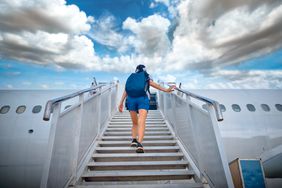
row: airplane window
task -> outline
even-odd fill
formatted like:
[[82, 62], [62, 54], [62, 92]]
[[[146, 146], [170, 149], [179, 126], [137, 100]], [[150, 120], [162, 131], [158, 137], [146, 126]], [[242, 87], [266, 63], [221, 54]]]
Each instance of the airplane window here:
[[41, 105], [37, 105], [33, 107], [32, 112], [35, 113], [39, 113], [41, 111], [42, 107]]
[[282, 111], [282, 105], [280, 104], [275, 104], [275, 106], [278, 111]]
[[222, 112], [225, 112], [226, 111], [226, 107], [222, 104], [220, 104], [220, 108]]
[[261, 104], [262, 109], [267, 112], [270, 111], [270, 107], [266, 104]]
[[16, 111], [16, 113], [20, 114], [24, 112], [26, 110], [26, 106], [22, 105], [23, 106], [19, 106]]
[[235, 112], [240, 112], [241, 110], [240, 106], [236, 104], [234, 104], [233, 103], [232, 108]]
[[251, 104], [248, 104], [246, 105], [248, 110], [252, 112], [256, 111], [256, 110], [255, 106]]
[[5, 114], [8, 113], [9, 109], [10, 111], [10, 106], [6, 105], [2, 107], [1, 106], [0, 112], [1, 114]]

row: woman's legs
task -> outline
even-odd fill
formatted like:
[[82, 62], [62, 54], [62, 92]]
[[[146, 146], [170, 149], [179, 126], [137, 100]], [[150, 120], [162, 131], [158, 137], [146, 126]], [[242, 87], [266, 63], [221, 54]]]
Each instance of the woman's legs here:
[[138, 126], [138, 142], [141, 143], [142, 143], [144, 136], [145, 130], [145, 126], [147, 115], [147, 110], [143, 109], [139, 109], [138, 113], [139, 111]]
[[132, 127], [132, 138], [135, 139], [133, 138], [137, 139], [138, 127], [138, 121], [137, 112], [135, 111], [130, 111], [130, 114], [133, 126]]

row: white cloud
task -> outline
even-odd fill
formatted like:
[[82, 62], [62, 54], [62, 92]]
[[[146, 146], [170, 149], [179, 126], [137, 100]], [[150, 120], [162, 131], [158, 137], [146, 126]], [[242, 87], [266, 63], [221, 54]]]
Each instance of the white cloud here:
[[169, 24], [170, 26], [170, 21], [167, 19], [159, 15], [153, 15], [146, 18], [144, 18], [139, 22], [132, 18], [127, 18], [123, 23], [123, 29], [127, 29], [131, 31], [135, 34], [134, 38], [129, 39], [132, 43], [138, 53], [145, 56], [165, 56], [168, 51], [170, 47], [170, 43], [167, 35]]
[[[256, 70], [248, 71], [228, 70], [220, 70], [216, 72], [214, 72], [209, 76], [211, 77], [204, 77], [200, 82], [193, 84], [194, 86], [189, 85], [191, 86], [189, 87], [194, 87], [202, 89], [277, 89], [282, 88], [282, 71], [280, 70], [270, 70], [266, 71]], [[191, 85], [191, 80], [189, 82]]]
[[86, 37], [80, 34], [87, 31], [91, 28], [89, 23], [94, 21], [94, 17], [87, 17], [85, 13], [79, 10], [79, 8], [75, 5], [66, 5], [66, 0], [34, 1], [21, 0], [17, 1], [7, 1], [5, 0], [0, 3], [0, 57], [7, 59], [14, 59], [26, 62], [31, 62], [39, 64], [49, 65], [53, 64], [58, 67], [90, 67], [90, 64], [95, 60], [94, 56], [95, 54], [92, 41]]
[[158, 80], [168, 82], [176, 82], [177, 81], [176, 77], [170, 74], [165, 74], [167, 75], [162, 75], [158, 77]]
[[116, 31], [117, 29], [115, 17], [110, 15], [111, 16], [105, 16], [101, 18], [93, 23], [91, 31], [87, 35], [95, 41], [103, 45], [108, 47], [108, 48], [117, 50], [120, 52], [124, 52], [128, 49], [127, 45], [128, 45], [126, 40], [124, 36]]
[[[168, 64], [171, 65], [175, 62], [179, 65], [172, 67], [180, 70], [184, 68], [209, 69], [216, 67], [239, 63], [244, 60], [262, 55], [273, 51], [282, 47], [282, 5], [276, 6], [272, 3], [254, 3], [250, 1], [241, 1], [232, 3], [233, 1], [222, 2], [222, 7], [218, 2], [205, 0], [198, 2], [186, 0], [180, 3], [178, 7], [179, 19], [179, 24], [174, 33], [173, 48], [172, 52], [168, 56]], [[218, 8], [213, 9], [207, 5]]]
[[17, 32], [26, 31], [35, 32], [39, 30], [45, 31], [51, 33], [56, 33], [60, 32], [67, 33], [79, 33], [82, 31], [87, 31], [90, 29], [90, 25], [87, 23], [88, 19], [85, 13], [79, 10], [79, 8], [75, 5], [66, 5], [66, 0], [55, 0], [41, 1], [19, 0], [9, 1], [11, 0], [4, 0], [0, 2], [0, 15], [1, 19], [0, 24], [0, 30], [8, 32]]
[[150, 8], [155, 8], [156, 7], [156, 3], [152, 2], [151, 1]]

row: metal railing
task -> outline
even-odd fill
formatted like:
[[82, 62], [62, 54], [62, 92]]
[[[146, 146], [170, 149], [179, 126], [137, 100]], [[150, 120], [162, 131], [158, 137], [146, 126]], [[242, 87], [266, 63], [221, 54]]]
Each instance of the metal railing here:
[[[187, 96], [192, 97], [208, 104], [212, 105], [215, 110], [216, 118], [217, 116], [217, 121], [223, 121], [223, 115], [221, 109], [220, 111], [220, 106], [218, 102], [214, 100], [210, 99], [206, 97], [201, 96], [190, 92], [186, 90], [181, 89], [180, 87], [177, 87], [174, 89], [180, 92], [181, 92]], [[171, 85], [176, 83], [173, 82], [168, 82], [166, 83], [168, 86], [172, 86]], [[181, 83], [180, 84], [181, 86]]]
[[48, 121], [50, 120], [51, 112], [52, 114], [55, 105], [62, 102], [78, 96], [87, 92], [94, 91], [101, 88], [101, 87], [105, 86], [105, 84], [101, 84], [97, 86], [95, 86], [95, 87], [82, 90], [79, 91], [65, 96], [53, 99], [48, 101], [45, 106], [45, 112], [44, 110], [43, 120]]
[[[72, 94], [61, 97], [48, 101], [45, 108], [44, 120], [49, 120], [51, 113], [53, 114], [51, 118], [51, 126], [49, 135], [48, 152], [41, 182], [41, 188], [52, 187], [65, 187], [68, 185], [73, 185], [79, 177], [78, 173], [83, 167], [83, 163], [88, 160], [95, 141], [103, 129], [103, 127], [110, 118], [116, 107], [117, 90], [118, 84], [114, 83], [107, 84], [103, 83], [88, 89], [81, 90]], [[62, 102], [73, 98], [75, 97], [79, 97], [79, 102], [75, 104], [63, 111], [61, 109]], [[87, 92], [89, 95], [85, 95]]]
[[[178, 95], [174, 92], [170, 93], [158, 92], [159, 107], [165, 118], [169, 123], [188, 154], [190, 158], [191, 166], [195, 167], [195, 170], [199, 172], [198, 177], [203, 178], [208, 182], [209, 186], [217, 188], [225, 187], [234, 188], [229, 168], [227, 159], [218, 126], [218, 121], [222, 121], [223, 119], [221, 112], [219, 108], [218, 102], [192, 93], [178, 88], [174, 89], [184, 95]], [[191, 101], [190, 97], [203, 101], [207, 104], [207, 110], [202, 109], [201, 107]]]

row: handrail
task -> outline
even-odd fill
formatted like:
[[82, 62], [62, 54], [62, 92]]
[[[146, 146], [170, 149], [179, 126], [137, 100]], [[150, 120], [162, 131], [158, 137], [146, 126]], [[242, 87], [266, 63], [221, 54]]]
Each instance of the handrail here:
[[76, 92], [71, 94], [60, 97], [47, 101], [46, 106], [45, 104], [45, 109], [43, 117], [43, 120], [48, 121], [50, 120], [51, 113], [53, 112], [53, 106], [58, 103], [75, 97], [87, 92], [95, 90], [102, 87], [106, 85], [105, 83], [101, 84], [100, 84], [97, 86], [82, 90]]
[[[189, 96], [202, 101], [210, 104], [214, 107], [217, 119], [217, 121], [223, 121], [223, 115], [220, 109], [220, 106], [218, 102], [214, 100], [198, 95], [185, 90], [181, 89], [177, 87], [175, 87], [175, 90], [179, 91]], [[172, 82], [170, 82], [165, 83], [169, 86], [172, 86], [169, 84], [176, 84]]]

